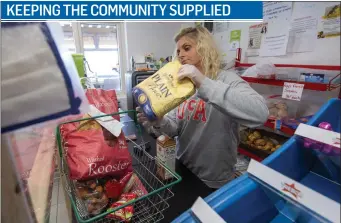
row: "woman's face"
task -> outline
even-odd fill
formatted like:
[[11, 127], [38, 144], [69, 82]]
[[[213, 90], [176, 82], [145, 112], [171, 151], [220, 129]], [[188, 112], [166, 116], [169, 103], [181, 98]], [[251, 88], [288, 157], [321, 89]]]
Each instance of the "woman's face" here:
[[178, 42], [177, 43], [177, 55], [179, 59], [179, 60], [182, 65], [187, 64], [193, 65], [200, 69], [201, 65], [201, 58], [197, 52], [196, 46], [196, 42], [193, 40], [185, 36], [181, 38], [180, 38]]

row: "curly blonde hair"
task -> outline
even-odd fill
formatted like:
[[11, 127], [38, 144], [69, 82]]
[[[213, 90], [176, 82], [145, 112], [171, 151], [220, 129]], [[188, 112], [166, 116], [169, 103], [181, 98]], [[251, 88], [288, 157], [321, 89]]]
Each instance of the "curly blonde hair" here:
[[[174, 39], [176, 43], [184, 36], [189, 38], [195, 41], [196, 45], [196, 49], [201, 58], [201, 62], [203, 69], [205, 75], [211, 79], [216, 79], [220, 70], [221, 64], [221, 60], [219, 51], [213, 38], [209, 31], [205, 28], [201, 26], [191, 27], [182, 29], [179, 34], [178, 33]], [[174, 59], [177, 60], [178, 58], [175, 52]]]

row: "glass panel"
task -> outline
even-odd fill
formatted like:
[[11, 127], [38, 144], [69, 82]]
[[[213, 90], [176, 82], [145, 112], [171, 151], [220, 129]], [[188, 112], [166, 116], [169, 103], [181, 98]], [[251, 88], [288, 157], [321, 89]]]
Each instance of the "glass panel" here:
[[121, 84], [119, 64], [119, 48], [117, 38], [117, 28], [116, 24], [110, 23], [105, 23], [101, 24], [97, 23], [82, 23], [81, 25], [82, 35], [84, 47], [84, 54], [85, 58], [88, 63], [87, 69], [87, 73], [89, 77], [96, 77], [96, 81], [95, 85], [108, 89], [121, 90]]
[[58, 22], [61, 24], [64, 34], [64, 43], [68, 50], [73, 53], [76, 53], [75, 41], [73, 36], [72, 23], [70, 22]]
[[56, 166], [55, 157], [56, 144], [55, 135], [56, 121], [52, 121], [47, 124], [44, 123], [36, 126], [28, 127], [3, 135], [3, 140], [7, 140], [7, 149], [9, 149], [14, 159], [15, 166], [21, 182], [22, 184], [22, 193], [24, 193], [29, 205], [29, 213], [36, 222], [48, 222], [50, 209], [54, 205], [51, 199], [52, 195], [53, 179], [53, 174]]
[[95, 49], [96, 49], [94, 38], [93, 36], [87, 36], [83, 35], [83, 38], [84, 50]]

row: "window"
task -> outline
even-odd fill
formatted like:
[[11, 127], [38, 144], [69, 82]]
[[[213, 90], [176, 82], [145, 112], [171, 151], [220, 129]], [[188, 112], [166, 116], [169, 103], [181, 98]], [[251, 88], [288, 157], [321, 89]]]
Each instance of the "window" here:
[[[65, 44], [71, 53], [82, 53], [86, 60], [87, 65], [85, 65], [88, 77], [94, 77], [96, 84], [102, 87], [115, 89], [117, 91], [123, 90], [122, 81], [121, 81], [124, 74], [124, 70], [122, 70], [120, 64], [123, 60], [123, 56], [120, 50], [120, 23], [81, 23], [75, 22], [69, 23], [65, 22], [61, 22], [62, 28], [63, 26]], [[110, 86], [105, 86], [106, 84], [110, 84]]]
[[82, 23], [81, 26], [82, 37], [84, 46], [84, 55], [92, 71], [94, 72], [98, 79], [99, 84], [104, 85], [107, 79], [113, 79], [110, 81], [111, 87], [117, 90], [121, 90], [121, 81], [119, 67], [119, 48], [117, 39], [117, 25], [115, 24]]

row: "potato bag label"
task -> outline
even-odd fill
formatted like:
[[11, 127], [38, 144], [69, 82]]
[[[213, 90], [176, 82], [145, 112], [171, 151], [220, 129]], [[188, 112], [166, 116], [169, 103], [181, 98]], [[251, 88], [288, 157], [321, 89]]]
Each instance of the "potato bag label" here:
[[133, 97], [136, 102], [142, 109], [148, 119], [152, 121], [162, 117], [167, 113], [178, 106], [180, 104], [195, 93], [195, 86], [189, 79], [185, 79], [180, 81], [177, 80], [177, 75], [181, 65], [178, 61], [174, 61], [167, 64], [157, 72], [136, 86], [133, 90]]

